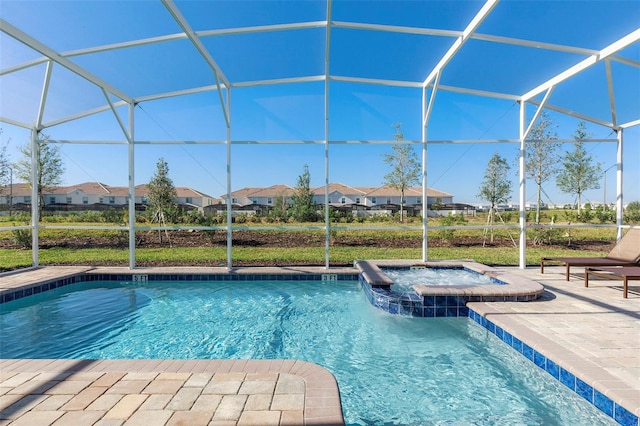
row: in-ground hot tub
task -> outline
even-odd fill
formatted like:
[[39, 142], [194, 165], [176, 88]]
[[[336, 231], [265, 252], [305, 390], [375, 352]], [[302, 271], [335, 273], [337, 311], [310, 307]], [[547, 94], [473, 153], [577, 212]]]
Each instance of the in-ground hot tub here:
[[[390, 313], [420, 317], [444, 317], [469, 316], [467, 302], [480, 301], [529, 301], [537, 299], [545, 290], [540, 283], [472, 261], [438, 261], [422, 262], [411, 260], [369, 260], [354, 262], [359, 271], [359, 281], [371, 304]], [[440, 282], [430, 284], [420, 281], [411, 287], [410, 291], [398, 291], [394, 286], [394, 281], [384, 270], [408, 270], [421, 268], [432, 268], [458, 270], [483, 278], [487, 278], [491, 281], [481, 280], [474, 284], [467, 280], [462, 283], [451, 282], [444, 285]]]

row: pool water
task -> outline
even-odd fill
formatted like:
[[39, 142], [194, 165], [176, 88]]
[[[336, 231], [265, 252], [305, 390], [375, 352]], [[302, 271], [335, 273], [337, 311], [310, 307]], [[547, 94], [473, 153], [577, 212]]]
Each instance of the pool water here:
[[440, 286], [465, 285], [471, 286], [484, 285], [493, 285], [497, 284], [491, 278], [485, 275], [460, 268], [413, 268], [409, 269], [405, 268], [395, 269], [382, 269], [386, 275], [393, 280], [394, 283], [391, 289], [398, 292], [404, 293], [412, 291], [412, 286], [417, 285]]
[[390, 315], [376, 309], [368, 303], [356, 281], [321, 282], [317, 281], [283, 281], [171, 282], [144, 283], [95, 282], [75, 284], [0, 305], [0, 355], [4, 358], [156, 358], [211, 359], [220, 358], [299, 359], [317, 363], [332, 372], [338, 379], [346, 424], [355, 425], [389, 425], [514, 424], [529, 425], [614, 424], [613, 420], [556, 381], [487, 331], [466, 318], [415, 318]]

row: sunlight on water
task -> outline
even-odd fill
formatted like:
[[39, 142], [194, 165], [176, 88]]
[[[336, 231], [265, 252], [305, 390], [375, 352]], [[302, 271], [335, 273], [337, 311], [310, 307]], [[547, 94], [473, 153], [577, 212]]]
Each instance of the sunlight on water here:
[[414, 318], [389, 315], [370, 306], [356, 281], [324, 283], [291, 281], [269, 282], [189, 282], [145, 283], [146, 287], [127, 283], [108, 282], [73, 285], [1, 305], [0, 335], [3, 358], [158, 358], [213, 359], [218, 358], [301, 359], [319, 364], [330, 370], [338, 380], [346, 423], [356, 425], [388, 425], [517, 424], [528, 425], [613, 424], [612, 420], [557, 382], [478, 325], [465, 318]]
[[405, 292], [412, 291], [413, 285], [445, 286], [458, 285], [466, 285], [471, 286], [496, 284], [487, 276], [467, 270], [454, 268], [418, 268], [414, 269], [383, 269], [384, 273], [393, 280], [394, 284], [391, 289], [398, 292]]

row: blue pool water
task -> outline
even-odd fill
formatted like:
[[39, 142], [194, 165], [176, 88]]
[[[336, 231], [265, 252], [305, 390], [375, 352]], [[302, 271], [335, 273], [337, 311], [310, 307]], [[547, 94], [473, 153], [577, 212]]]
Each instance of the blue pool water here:
[[339, 384], [346, 423], [354, 425], [457, 425], [462, 424], [577, 425], [614, 424], [612, 420], [538, 368], [483, 328], [465, 318], [414, 318], [389, 315], [369, 305], [357, 282], [281, 281], [170, 282], [143, 283], [94, 282], [71, 285], [0, 305], [0, 355], [4, 358], [153, 358], [210, 359], [218, 358], [301, 359], [322, 365], [335, 375]]
[[411, 268], [413, 269], [403, 268], [393, 269], [384, 269], [384, 273], [393, 280], [394, 284], [392, 290], [400, 292], [412, 291], [412, 286], [417, 285], [440, 286], [463, 285], [473, 286], [482, 285], [493, 285], [497, 284], [491, 278], [485, 275], [460, 268]]

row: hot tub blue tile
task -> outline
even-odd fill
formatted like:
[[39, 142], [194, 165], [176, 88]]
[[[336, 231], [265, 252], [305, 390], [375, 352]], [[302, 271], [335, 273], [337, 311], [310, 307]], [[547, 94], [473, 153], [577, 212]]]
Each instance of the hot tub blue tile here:
[[497, 337], [501, 340], [502, 340], [504, 335], [504, 331], [501, 327], [497, 326], [495, 328], [495, 333]]
[[469, 308], [465, 306], [460, 306], [458, 310], [458, 316], [463, 317], [468, 317], [469, 315]]
[[438, 317], [446, 317], [447, 315], [447, 311], [446, 307], [440, 306], [435, 308], [435, 316]]
[[513, 336], [509, 333], [505, 331], [502, 339], [507, 345], [512, 346], [512, 344]]
[[544, 370], [546, 370], [546, 357], [538, 351], [534, 351], [533, 356], [534, 356], [533, 360], [535, 365], [543, 369]]
[[556, 363], [548, 358], [547, 357], [546, 370], [552, 377], [559, 380], [560, 368], [557, 363]]
[[438, 307], [443, 307], [447, 306], [447, 296], [435, 296], [435, 306]]
[[458, 308], [455, 306], [450, 306], [446, 307], [446, 316], [449, 317], [457, 317], [458, 315]]
[[522, 352], [524, 356], [528, 359], [532, 361], [534, 360], [534, 352], [533, 348], [532, 348], [526, 344], [523, 343], [523, 350]]
[[458, 306], [459, 304], [459, 298], [458, 296], [454, 296], [448, 295], [450, 296], [446, 296], [446, 305], [449, 306]]
[[639, 423], [639, 418], [635, 415], [627, 410], [623, 407], [615, 403], [614, 408], [614, 419], [620, 424], [624, 426], [637, 426]]
[[576, 393], [577, 393], [588, 401], [592, 403], [593, 403], [593, 387], [589, 385], [580, 379], [576, 377], [576, 387], [575, 389]]
[[435, 296], [425, 296], [423, 302], [425, 307], [435, 307], [436, 305], [435, 300]]
[[523, 344], [521, 340], [514, 336], [513, 335], [512, 342], [512, 347], [517, 351], [521, 353], [523, 352]]
[[593, 402], [595, 406], [606, 414], [613, 418], [614, 416], [614, 404], [612, 400], [605, 395], [598, 391], [594, 389], [594, 400]]
[[571, 390], [575, 390], [576, 384], [576, 380], [575, 375], [571, 373], [563, 368], [560, 368], [560, 381]]
[[495, 324], [489, 321], [487, 321], [487, 324], [489, 331], [495, 334], [495, 330], [496, 330]]
[[423, 310], [423, 316], [431, 318], [431, 317], [435, 317], [435, 308], [431, 307], [425, 307]]

